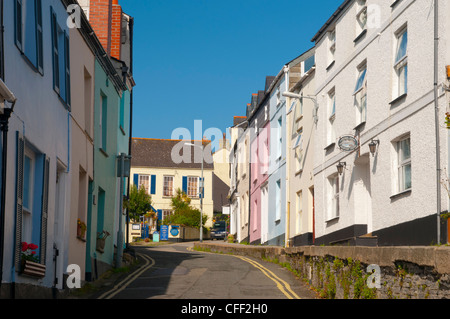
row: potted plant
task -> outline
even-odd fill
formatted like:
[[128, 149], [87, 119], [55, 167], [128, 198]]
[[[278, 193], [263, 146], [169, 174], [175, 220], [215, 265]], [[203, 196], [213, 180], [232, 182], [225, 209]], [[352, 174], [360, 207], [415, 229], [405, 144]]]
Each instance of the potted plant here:
[[87, 227], [86, 223], [82, 222], [79, 218], [77, 221], [77, 238], [84, 240]]
[[39, 263], [40, 259], [37, 255], [36, 251], [38, 248], [38, 246], [32, 243], [21, 242], [21, 267], [20, 271], [21, 273], [29, 276], [36, 277], [40, 278], [45, 277], [46, 266]]
[[110, 234], [110, 233], [104, 230], [102, 232], [98, 233], [97, 234], [96, 246], [96, 250], [102, 253], [104, 252], [105, 243], [108, 236], [109, 238]]

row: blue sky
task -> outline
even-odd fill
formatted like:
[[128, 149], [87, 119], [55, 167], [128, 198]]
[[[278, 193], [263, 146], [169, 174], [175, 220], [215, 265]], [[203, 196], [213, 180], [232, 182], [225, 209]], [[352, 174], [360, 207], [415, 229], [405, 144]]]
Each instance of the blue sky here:
[[209, 128], [217, 128], [224, 132], [231, 126], [235, 115], [243, 116], [252, 94], [264, 88], [266, 76], [277, 75], [283, 65], [313, 47], [311, 39], [343, 1], [337, 0], [308, 1], [304, 0], [162, 0], [119, 0], [124, 11], [135, 18], [134, 45], [134, 77], [137, 84], [134, 93], [133, 137], [169, 139], [176, 128], [187, 128], [194, 136], [194, 120], [202, 120], [203, 131]]

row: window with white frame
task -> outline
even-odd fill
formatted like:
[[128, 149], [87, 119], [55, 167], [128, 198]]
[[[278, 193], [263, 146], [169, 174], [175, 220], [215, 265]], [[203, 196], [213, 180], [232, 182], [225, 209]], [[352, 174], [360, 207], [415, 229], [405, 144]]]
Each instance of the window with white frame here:
[[361, 123], [366, 122], [367, 116], [367, 67], [365, 62], [361, 67], [358, 68], [358, 76], [356, 86], [353, 95], [355, 99], [355, 103], [357, 110], [357, 124]]
[[188, 182], [187, 195], [192, 198], [196, 198], [199, 197], [199, 178], [197, 177], [188, 177]]
[[304, 157], [303, 142], [303, 129], [301, 129], [298, 134], [298, 136], [294, 144], [293, 148], [295, 152], [296, 166], [296, 172], [300, 172], [303, 168]]
[[173, 191], [173, 176], [164, 176], [163, 194], [163, 196], [165, 196], [172, 197], [174, 192]]
[[329, 186], [329, 209], [328, 216], [329, 220], [330, 220], [334, 218], [339, 217], [339, 176], [340, 175], [336, 174], [328, 178]]
[[328, 33], [328, 64], [331, 65], [335, 60], [336, 42], [336, 30], [334, 29]]
[[242, 178], [246, 178], [245, 177], [247, 174], [247, 165], [249, 161], [248, 159], [249, 155], [249, 151], [247, 137], [244, 141], [244, 151], [243, 155], [242, 170]]
[[312, 55], [312, 56], [308, 58], [304, 61], [301, 63], [302, 75], [302, 76], [314, 67], [315, 63], [315, 55]]
[[406, 26], [396, 33], [396, 52], [394, 65], [396, 82], [396, 87], [394, 87], [394, 94], [399, 97], [407, 93], [408, 89], [407, 88], [408, 80], [407, 82], [408, 74], [408, 56], [407, 52], [408, 42], [408, 32]]
[[357, 10], [356, 21], [357, 19], [356, 28], [356, 34], [359, 35], [367, 28], [367, 9], [366, 0], [358, 0], [357, 3]]
[[329, 145], [335, 142], [336, 137], [335, 130], [336, 108], [336, 102], [335, 89], [333, 88], [328, 94], [328, 105], [329, 115], [328, 119], [327, 140], [327, 144]]
[[139, 175], [138, 185], [138, 189], [143, 188], [144, 188], [147, 194], [150, 194], [150, 176], [148, 175]]
[[276, 204], [276, 210], [275, 221], [279, 221], [281, 218], [281, 180], [278, 180], [276, 183]]
[[412, 185], [411, 170], [412, 167], [411, 162], [411, 141], [409, 136], [400, 140], [396, 143], [398, 162], [397, 173], [398, 171], [398, 192], [402, 192], [411, 189]]
[[278, 107], [281, 103], [281, 94], [280, 87], [278, 87], [276, 93], [276, 101]]
[[303, 195], [302, 191], [298, 191], [296, 195], [296, 211], [297, 215], [296, 226], [296, 232], [298, 235], [301, 231], [301, 223], [303, 212]]
[[32, 229], [33, 209], [34, 179], [35, 161], [35, 157], [32, 151], [26, 148], [25, 151], [24, 165], [23, 178], [23, 199], [22, 206], [23, 204], [22, 227], [23, 241], [28, 242], [32, 241], [31, 240]]
[[280, 117], [277, 122], [277, 157], [275, 158], [280, 159], [282, 155], [283, 136], [282, 135], [282, 117]]
[[163, 221], [172, 215], [173, 211], [171, 210], [162, 210], [162, 219]]
[[[295, 99], [296, 104], [295, 107], [295, 120], [296, 122], [300, 121], [303, 116], [303, 92], [299, 95], [301, 95], [301, 98], [299, 99]], [[298, 125], [297, 128], [298, 130]]]

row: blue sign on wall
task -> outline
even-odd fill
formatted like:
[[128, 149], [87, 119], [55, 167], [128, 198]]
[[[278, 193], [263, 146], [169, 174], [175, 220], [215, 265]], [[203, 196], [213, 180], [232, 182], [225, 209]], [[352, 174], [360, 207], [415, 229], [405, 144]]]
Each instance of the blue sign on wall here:
[[170, 230], [171, 235], [175, 237], [178, 236], [179, 232], [179, 226], [172, 226], [171, 231]]
[[160, 232], [160, 240], [163, 241], [168, 241], [169, 237], [169, 226], [167, 225], [161, 225]]

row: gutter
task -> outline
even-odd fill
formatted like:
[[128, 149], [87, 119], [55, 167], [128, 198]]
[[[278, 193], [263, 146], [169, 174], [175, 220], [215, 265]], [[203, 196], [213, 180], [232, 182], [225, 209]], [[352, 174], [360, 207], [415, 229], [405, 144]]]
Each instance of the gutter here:
[[322, 27], [311, 40], [311, 42], [316, 42], [328, 28], [335, 20], [353, 0], [345, 0], [327, 21]]

